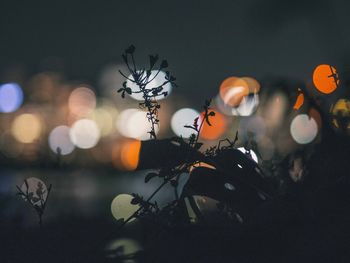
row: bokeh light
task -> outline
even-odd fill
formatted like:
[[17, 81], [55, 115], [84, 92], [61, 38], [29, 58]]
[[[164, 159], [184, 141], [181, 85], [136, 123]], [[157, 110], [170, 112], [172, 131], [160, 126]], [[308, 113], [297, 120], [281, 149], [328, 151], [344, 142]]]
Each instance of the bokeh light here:
[[296, 101], [293, 107], [293, 109], [297, 110], [301, 108], [301, 107], [304, 103], [304, 95], [305, 94], [301, 93], [299, 94], [298, 95]]
[[337, 128], [340, 128], [344, 130], [346, 129], [350, 129], [350, 102], [348, 99], [344, 99], [342, 98], [337, 101], [331, 108], [332, 120], [333, 125]]
[[239, 127], [239, 135], [246, 139], [253, 139], [256, 141], [260, 141], [264, 136], [266, 132], [266, 126], [265, 122], [263, 118], [259, 116], [250, 116], [252, 117], [243, 118], [240, 120]]
[[14, 83], [9, 83], [1, 85], [0, 86], [0, 112], [2, 112], [7, 113], [16, 111], [22, 104], [23, 100], [23, 92], [21, 88], [18, 84]]
[[121, 151], [121, 158], [122, 164], [125, 169], [129, 171], [135, 170], [137, 168], [139, 161], [139, 157], [141, 146], [141, 142], [137, 140], [135, 140], [124, 144]]
[[[126, 220], [136, 212], [140, 207], [139, 205], [135, 205], [131, 204], [131, 202], [134, 197], [128, 194], [121, 194], [116, 196], [113, 200], [111, 204], [111, 212], [114, 218], [117, 220], [123, 219]], [[132, 218], [129, 222], [132, 222], [136, 218]]]
[[93, 111], [89, 117], [90, 117], [90, 119], [94, 120], [99, 128], [101, 133], [101, 136], [104, 137], [109, 136], [113, 131], [115, 127], [114, 124], [114, 118], [112, 114], [112, 110], [108, 110], [107, 108], [103, 107], [99, 107]]
[[325, 94], [327, 94], [331, 93], [336, 90], [339, 84], [339, 78], [338, 74], [336, 70], [333, 66], [325, 64], [321, 64], [323, 65], [318, 65], [315, 69], [313, 73], [313, 82], [317, 90]]
[[[138, 139], [142, 140], [146, 140], [150, 139], [149, 131], [151, 130], [151, 124], [147, 118], [147, 112], [137, 109], [129, 109], [122, 111], [118, 117], [116, 124], [117, 129], [123, 137]], [[156, 124], [155, 129], [156, 135], [159, 130], [159, 126]]]
[[239, 147], [237, 150], [241, 151], [243, 153], [251, 159], [255, 161], [257, 164], [258, 162], [258, 158], [256, 153], [252, 150], [251, 149], [249, 150], [244, 147]]
[[185, 127], [183, 126], [188, 125], [192, 126], [196, 118], [199, 117], [199, 112], [193, 109], [189, 108], [184, 108], [179, 110], [174, 113], [171, 119], [171, 127], [173, 131], [177, 136], [181, 136], [184, 138], [189, 138], [194, 132], [194, 130]]
[[37, 192], [37, 191], [40, 187], [42, 191], [42, 198], [44, 202], [46, 201], [48, 193], [47, 188], [44, 182], [41, 180], [35, 177], [31, 177], [26, 179], [27, 184], [25, 183], [22, 184], [21, 189], [24, 193], [33, 193], [33, 197], [35, 197], [37, 201], [35, 202], [36, 201], [32, 199], [33, 204], [40, 204], [40, 197]]
[[249, 87], [247, 83], [243, 79], [235, 77], [230, 77], [226, 79], [221, 83], [219, 93], [221, 98], [224, 103], [232, 107], [237, 107], [241, 102], [244, 97], [245, 96], [249, 94]]
[[311, 117], [306, 114], [298, 114], [292, 121], [290, 127], [290, 132], [292, 136], [293, 139], [299, 144], [307, 144], [311, 142], [316, 138], [318, 131], [318, 127], [316, 121]]
[[[227, 121], [224, 115], [215, 110], [210, 110], [215, 113], [215, 116], [208, 117], [211, 124], [211, 127], [205, 120], [200, 134], [201, 138], [205, 140], [216, 140], [226, 132], [227, 125]], [[202, 112], [199, 119], [201, 123], [201, 120], [204, 116], [204, 112]]]
[[[150, 89], [158, 87], [162, 85], [166, 81], [166, 73], [162, 71], [161, 70], [158, 74], [158, 70], [152, 70], [149, 79], [153, 79], [145, 88]], [[127, 80], [127, 87], [132, 88], [130, 89], [134, 92], [139, 90], [139, 87], [133, 82], [129, 80]], [[143, 93], [132, 93], [131, 95], [127, 94], [131, 97], [136, 100], [140, 101], [144, 100], [143, 97]], [[167, 92], [168, 96], [171, 92], [172, 90], [172, 86], [170, 83], [166, 83], [168, 84], [163, 85], [163, 90], [160, 92]], [[159, 96], [157, 96], [157, 100], [160, 100], [165, 98], [164, 94]], [[128, 78], [134, 80], [133, 76], [131, 75], [130, 74]], [[146, 72], [145, 72], [142, 77], [146, 77]]]
[[137, 140], [131, 140], [127, 139], [129, 140], [125, 140], [117, 142], [114, 146], [112, 150], [112, 161], [114, 166], [121, 170], [130, 171], [132, 171], [136, 169], [138, 165], [139, 161], [139, 157], [141, 146], [141, 141]]
[[31, 143], [38, 139], [42, 133], [43, 127], [42, 123], [40, 119], [37, 115], [27, 113], [19, 115], [15, 118], [12, 124], [11, 130], [12, 134], [16, 139], [18, 141], [24, 143]]
[[[49, 144], [50, 148], [53, 152], [57, 154], [59, 150], [61, 155], [67, 155], [71, 153], [74, 149], [75, 147], [71, 140], [69, 134], [70, 130], [71, 129], [67, 126], [62, 125], [62, 126], [55, 127], [51, 132], [48, 139]], [[57, 149], [59, 148], [60, 150]]]
[[98, 142], [100, 138], [100, 131], [97, 125], [93, 120], [86, 119], [82, 119], [77, 121], [76, 121], [72, 126], [69, 132], [69, 135], [71, 140], [74, 144], [77, 147], [83, 149], [88, 149], [94, 147]]
[[79, 87], [75, 89], [71, 92], [71, 93], [68, 100], [68, 105], [71, 112], [73, 114], [79, 117], [85, 117], [89, 114], [95, 109], [96, 105], [96, 98], [95, 94], [90, 88], [84, 87]]

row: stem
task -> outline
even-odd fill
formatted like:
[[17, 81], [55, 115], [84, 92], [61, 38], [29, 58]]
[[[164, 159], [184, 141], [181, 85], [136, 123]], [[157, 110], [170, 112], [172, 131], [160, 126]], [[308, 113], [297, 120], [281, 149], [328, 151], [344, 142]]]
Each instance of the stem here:
[[[145, 202], [150, 202], [153, 197], [168, 183], [168, 180], [165, 180], [149, 197]], [[123, 222], [121, 226], [120, 224], [119, 230], [120, 229], [125, 225], [140, 212], [143, 208], [144, 207], [141, 207], [136, 211]]]

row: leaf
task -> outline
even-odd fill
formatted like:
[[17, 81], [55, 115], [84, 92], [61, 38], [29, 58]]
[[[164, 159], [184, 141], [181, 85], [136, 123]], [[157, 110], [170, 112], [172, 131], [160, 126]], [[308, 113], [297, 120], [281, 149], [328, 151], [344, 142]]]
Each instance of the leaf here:
[[40, 199], [40, 198], [33, 196], [31, 200], [32, 200], [33, 203], [35, 203], [41, 200]]
[[117, 90], [118, 93], [122, 92], [124, 89], [125, 88], [121, 88]]
[[131, 45], [125, 50], [125, 53], [129, 54], [133, 54], [135, 50], [135, 46]]
[[168, 63], [167, 60], [163, 60], [161, 63], [160, 68], [163, 69], [168, 67]]
[[153, 178], [158, 176], [160, 175], [154, 172], [152, 172], [148, 173], [145, 177], [145, 183], [147, 183]]
[[132, 92], [131, 88], [125, 88], [126, 94], [127, 92], [130, 96], [132, 93]]
[[168, 94], [168, 92], [164, 92], [161, 94], [163, 94], [165, 98]]
[[154, 55], [150, 55], [149, 57], [150, 63], [150, 68], [153, 68], [158, 59], [158, 55], [152, 56]]
[[215, 112], [213, 111], [212, 110], [209, 114], [209, 116], [215, 116]]

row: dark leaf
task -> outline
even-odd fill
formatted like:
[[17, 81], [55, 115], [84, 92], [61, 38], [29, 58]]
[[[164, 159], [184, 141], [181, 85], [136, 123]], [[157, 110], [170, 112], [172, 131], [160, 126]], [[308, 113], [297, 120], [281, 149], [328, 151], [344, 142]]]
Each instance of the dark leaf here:
[[127, 88], [127, 82], [125, 80], [122, 85], [123, 85], [124, 88]]
[[213, 111], [212, 110], [209, 114], [209, 116], [215, 116], [215, 112]]
[[159, 176], [160, 175], [154, 172], [151, 172], [147, 174], [145, 178], [145, 183], [149, 182], [152, 178]]
[[127, 92], [130, 96], [132, 93], [132, 92], [131, 88], [125, 88], [126, 94]]
[[125, 88], [120, 88], [120, 90], [119, 88], [117, 92], [119, 93], [123, 91], [124, 89]]
[[125, 98], [125, 91], [124, 89], [121, 95], [122, 98]]
[[163, 60], [161, 63], [160, 68], [163, 69], [168, 67], [168, 63], [167, 60]]
[[35, 203], [41, 200], [40, 199], [40, 198], [33, 196], [31, 200], [32, 200], [33, 203]]
[[152, 56], [154, 55], [150, 55], [149, 57], [150, 61], [150, 68], [153, 68], [158, 59], [158, 55]]
[[137, 205], [138, 204], [142, 201], [140, 197], [136, 196], [131, 200], [130, 204], [131, 203], [133, 205]]
[[164, 92], [161, 94], [163, 94], [165, 98], [168, 94], [168, 92]]
[[135, 50], [135, 47], [132, 45], [130, 45], [125, 51], [125, 53], [129, 54], [133, 54]]
[[196, 143], [195, 148], [197, 150], [199, 150], [203, 144], [204, 143]]

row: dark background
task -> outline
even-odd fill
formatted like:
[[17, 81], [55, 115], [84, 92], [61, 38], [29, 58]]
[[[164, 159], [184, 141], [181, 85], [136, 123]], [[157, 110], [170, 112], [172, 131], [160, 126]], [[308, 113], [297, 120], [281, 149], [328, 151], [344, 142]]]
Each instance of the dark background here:
[[121, 62], [120, 53], [131, 43], [137, 47], [138, 57], [142, 58], [151, 53], [157, 53], [168, 59], [173, 73], [178, 79], [179, 94], [187, 94], [199, 103], [205, 98], [213, 96], [222, 79], [231, 75], [250, 75], [259, 78], [272, 75], [295, 78], [303, 81], [310, 79], [314, 67], [319, 64], [328, 63], [342, 68], [347, 66], [350, 39], [348, 11], [350, 4], [346, 1], [301, 0], [289, 1], [269, 0], [265, 1], [175, 1], [110, 1], [106, 2], [86, 1], [25, 2], [13, 1], [3, 1], [0, 7], [0, 71], [3, 75], [13, 67], [20, 67], [27, 75], [47, 69], [63, 70], [68, 79], [80, 79], [95, 84], [103, 67], [109, 63]]

